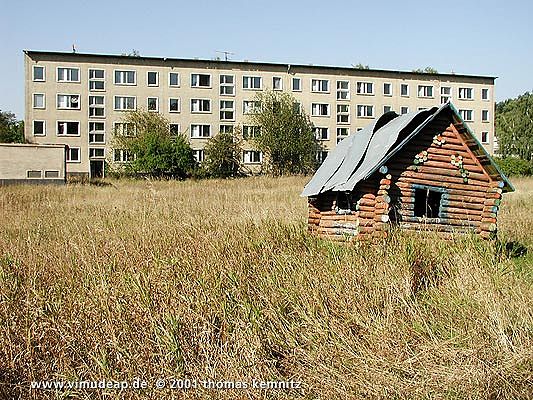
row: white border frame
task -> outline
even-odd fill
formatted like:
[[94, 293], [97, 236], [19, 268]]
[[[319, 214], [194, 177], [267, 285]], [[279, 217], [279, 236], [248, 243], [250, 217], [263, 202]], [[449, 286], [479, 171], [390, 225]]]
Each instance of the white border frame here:
[[[72, 93], [57, 93], [56, 96], [56, 109], [59, 110], [81, 110], [81, 96], [80, 94]], [[69, 107], [59, 107], [59, 101], [58, 97], [60, 96], [78, 96], [78, 106], [77, 108]]]
[[[41, 137], [46, 136], [46, 130], [47, 132], [46, 125], [46, 120], [32, 120], [32, 136], [34, 136]], [[37, 122], [42, 122], [43, 124], [43, 134], [35, 134], [35, 127], [34, 123]]]
[[[206, 89], [210, 89], [213, 87], [213, 83], [212, 74], [201, 73], [195, 72], [191, 72], [190, 75], [190, 87], [193, 88]], [[200, 85], [193, 86], [193, 76], [195, 75], [204, 75], [209, 76], [209, 81], [210, 85], [208, 86], [198, 86]]]
[[[102, 118], [106, 118], [106, 96], [102, 94], [95, 94], [89, 93], [87, 99], [87, 112], [88, 118], [97, 118], [95, 119]], [[103, 108], [104, 112], [103, 116], [91, 116], [90, 113], [91, 106], [90, 101], [90, 97], [103, 97], [103, 103], [102, 107], [95, 107], [98, 108]]]
[[[105, 120], [97, 120], [95, 121], [89, 120], [87, 125], [88, 129], [88, 136], [87, 138], [88, 142], [86, 142], [90, 145], [105, 145], [106, 143], [106, 132], [105, 128], [106, 124]], [[103, 134], [104, 136], [104, 141], [102, 142], [90, 142], [90, 135], [93, 134]], [[104, 129], [101, 131], [91, 131], [90, 126], [91, 123], [101, 123], [104, 125]]]
[[[433, 85], [431, 85], [417, 84], [417, 97], [420, 98], [427, 99], [431, 99], [435, 98], [435, 86]], [[423, 87], [428, 88], [426, 87], [431, 87], [432, 93], [432, 95], [430, 96], [421, 96], [420, 93], [420, 88], [424, 88]]]
[[[181, 85], [181, 73], [176, 71], [169, 71], [168, 74], [167, 79], [168, 77], [168, 87], [171, 88], [179, 88]], [[178, 84], [176, 85], [172, 85], [171, 82], [171, 74], [176, 74], [178, 79]]]
[[[46, 94], [44, 93], [32, 93], [32, 108], [34, 109], [43, 110], [41, 109], [46, 109]], [[35, 102], [35, 96], [37, 95], [42, 95], [43, 97], [43, 106], [41, 107], [36, 107]]]
[[[75, 146], [68, 146], [67, 153], [68, 155], [66, 158], [66, 163], [81, 163], [82, 157], [81, 147]], [[73, 149], [78, 149], [78, 160], [68, 160], [68, 156], [71, 156], [70, 155], [70, 151]]]
[[[89, 67], [87, 70], [87, 77], [88, 81], [87, 86], [89, 92], [105, 92], [106, 84], [106, 70], [101, 68], [95, 68]], [[93, 70], [99, 70], [104, 72], [104, 78], [90, 78], [90, 71], [92, 71]], [[90, 86], [91, 82], [103, 82], [104, 84], [104, 89], [91, 89]]]
[[[189, 135], [191, 139], [208, 139], [212, 137], [213, 137], [211, 126], [211, 124], [207, 124], [193, 123], [194, 124], [190, 124], [190, 135]], [[193, 136], [193, 126], [209, 126], [209, 136]]]
[[[126, 69], [114, 69], [113, 72], [113, 84], [119, 86], [136, 86], [137, 84], [137, 72], [136, 70]], [[134, 72], [134, 83], [117, 83], [116, 80], [116, 72]]]
[[[328, 103], [324, 103], [313, 102], [311, 105], [310, 116], [315, 117], [330, 117], [331, 115], [331, 105]], [[327, 109], [328, 113], [323, 115], [321, 114], [317, 115], [313, 114], [313, 105], [327, 105]]]
[[[159, 87], [160, 81], [160, 72], [158, 71], [147, 71], [146, 74], [146, 79], [147, 87]], [[149, 81], [149, 74], [151, 73], [155, 73], [156, 75], [156, 83], [154, 84], [150, 84]]]
[[[181, 98], [177, 97], [169, 97], [168, 100], [168, 112], [174, 114], [180, 113], [181, 111]], [[171, 104], [171, 100], [177, 100], [178, 102], [178, 108], [176, 111], [172, 110], [170, 104]]]
[[[236, 93], [236, 78], [235, 74], [228, 74], [224, 73], [219, 75], [219, 95], [222, 96], [228, 96], [235, 97]], [[223, 83], [220, 82], [220, 79], [224, 76], [231, 76], [233, 79], [233, 84]], [[233, 87], [233, 94], [231, 94], [221, 93], [222, 86], [223, 87]]]
[[[80, 67], [71, 67], [61, 66], [57, 66], [56, 69], [56, 82], [61, 83], [81, 83], [81, 71]], [[59, 69], [77, 69], [78, 71], [78, 79], [77, 81], [71, 80], [59, 80]]]
[[[249, 91], [259, 91], [263, 90], [263, 77], [259, 75], [243, 75], [242, 78], [242, 90]], [[244, 86], [244, 82], [246, 78], [251, 78], [253, 83], [253, 79], [255, 78], [259, 78], [260, 80], [260, 84], [259, 88], [250, 88], [252, 87], [246, 88]]]
[[[159, 97], [152, 96], [148, 96], [146, 102], [146, 110], [149, 112], [159, 112]], [[150, 110], [149, 107], [149, 100], [152, 99], [156, 99], [156, 109], [154, 110]]]
[[[122, 112], [125, 111], [133, 111], [137, 110], [137, 96], [125, 95], [114, 95], [113, 98], [113, 110], [116, 111]], [[125, 98], [130, 97], [134, 98], [134, 108], [132, 109], [126, 108], [128, 109], [118, 109], [114, 106], [116, 106], [116, 98], [118, 97]]]
[[[190, 101], [190, 113], [193, 114], [212, 114], [213, 112], [213, 106], [212, 99], [208, 98], [191, 98]], [[193, 101], [196, 101], [194, 100], [204, 101], [208, 101], [209, 103], [209, 111], [194, 111], [193, 108]]]
[[[331, 93], [331, 84], [330, 79], [312, 78], [310, 78], [310, 92], [312, 93], [323, 94], [327, 94]], [[326, 81], [327, 83], [327, 90], [325, 91], [320, 90], [318, 91], [313, 89], [313, 81]]]
[[[361, 96], [374, 96], [375, 94], [375, 82], [369, 81], [356, 81], [355, 86], [355, 94]], [[358, 89], [358, 84], [363, 84], [365, 85], [370, 84], [372, 88], [372, 91], [368, 93], [360, 93], [356, 90]]]
[[[35, 82], [46, 82], [46, 66], [39, 65], [35, 64], [33, 64], [32, 67], [32, 81]], [[42, 68], [43, 70], [43, 79], [35, 79], [35, 70], [36, 66], [38, 68]]]
[[[73, 120], [57, 119], [55, 125], [56, 130], [55, 131], [56, 137], [80, 137], [81, 135], [81, 121], [77, 120]], [[78, 135], [60, 134], [58, 132], [58, 123], [72, 123], [74, 122], [78, 123]]]

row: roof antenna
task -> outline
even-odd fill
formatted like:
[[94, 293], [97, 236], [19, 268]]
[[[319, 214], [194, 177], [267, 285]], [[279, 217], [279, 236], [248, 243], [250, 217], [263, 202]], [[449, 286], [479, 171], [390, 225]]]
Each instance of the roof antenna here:
[[215, 51], [218, 53], [224, 54], [224, 57], [225, 61], [228, 61], [229, 57], [227, 56], [234, 55], [236, 54], [228, 51]]
[[76, 53], [76, 48], [75, 44], [72, 44], [72, 53]]

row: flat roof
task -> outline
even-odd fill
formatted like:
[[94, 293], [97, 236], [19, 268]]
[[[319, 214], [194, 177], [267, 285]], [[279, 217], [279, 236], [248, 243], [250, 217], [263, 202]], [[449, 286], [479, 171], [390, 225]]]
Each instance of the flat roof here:
[[163, 62], [169, 61], [174, 62], [185, 62], [196, 63], [200, 62], [209, 63], [217, 63], [233, 65], [260, 66], [278, 67], [291, 68], [289, 67], [302, 68], [321, 69], [350, 72], [375, 73], [403, 74], [417, 76], [431, 76], [454, 77], [475, 79], [475, 78], [496, 80], [496, 76], [473, 75], [450, 73], [432, 73], [383, 69], [346, 67], [309, 64], [280, 63], [247, 61], [225, 60], [214, 60], [210, 59], [161, 57], [124, 55], [101, 54], [93, 53], [63, 52], [49, 51], [23, 50], [24, 53], [31, 57], [31, 55], [57, 56], [82, 57], [95, 57], [105, 59], [117, 58], [122, 59], [126, 58], [132, 60], [147, 60]]
[[26, 143], [0, 143], [0, 146], [11, 147], [33, 147], [37, 148], [41, 147], [52, 148], [64, 148], [68, 146], [69, 145], [61, 144], [46, 144]]

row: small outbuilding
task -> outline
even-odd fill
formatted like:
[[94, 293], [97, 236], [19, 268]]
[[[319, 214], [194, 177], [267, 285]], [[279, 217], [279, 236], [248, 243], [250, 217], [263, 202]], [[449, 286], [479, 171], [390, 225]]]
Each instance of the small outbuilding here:
[[308, 197], [308, 227], [310, 231], [335, 240], [354, 240], [384, 237], [393, 226], [412, 231], [431, 230], [445, 234], [474, 232], [485, 238], [493, 237], [497, 228], [497, 215], [503, 193], [513, 191], [512, 185], [464, 122], [451, 103], [447, 103], [442, 106], [402, 115], [391, 112], [385, 114], [363, 129], [341, 141], [329, 155], [303, 190], [302, 195]]

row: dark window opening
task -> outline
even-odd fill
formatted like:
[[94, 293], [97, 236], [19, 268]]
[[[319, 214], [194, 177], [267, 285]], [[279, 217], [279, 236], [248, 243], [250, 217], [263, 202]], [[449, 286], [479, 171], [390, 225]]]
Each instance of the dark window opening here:
[[439, 218], [439, 213], [442, 196], [442, 193], [428, 189], [415, 189], [415, 203], [414, 212], [416, 217], [435, 218]]
[[352, 210], [352, 202], [350, 193], [338, 193], [336, 199], [336, 210], [337, 214], [349, 214]]

